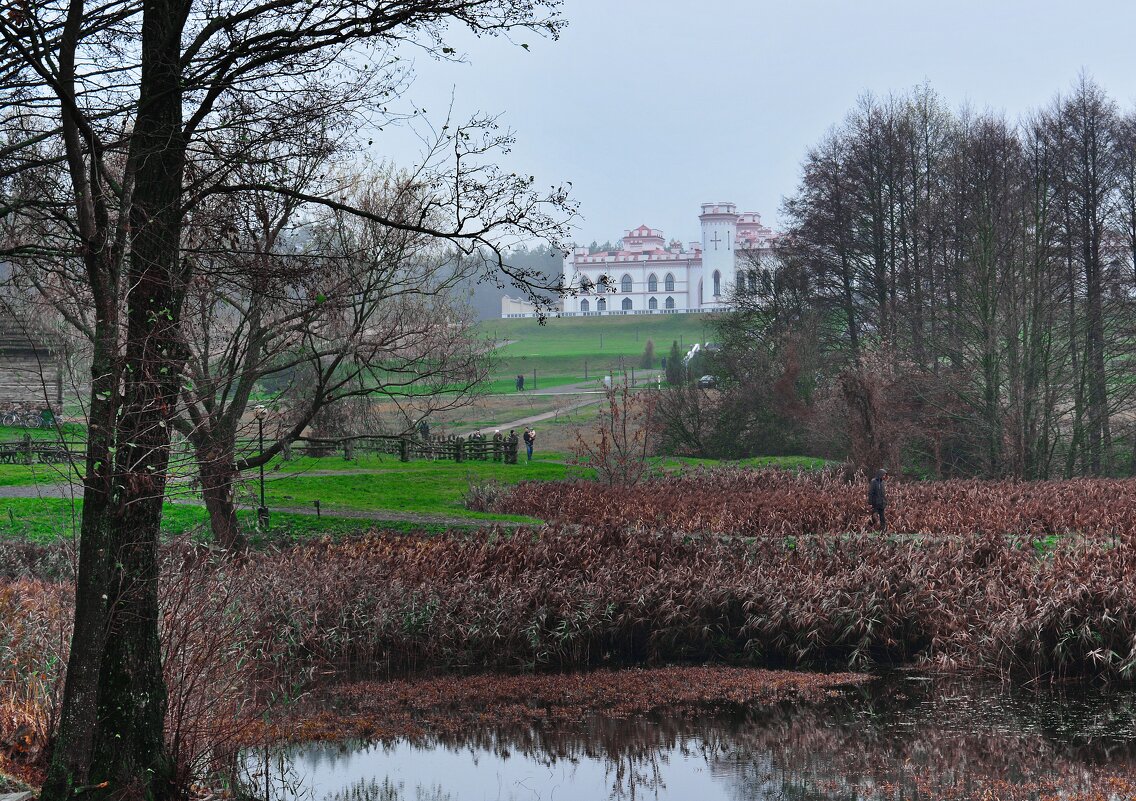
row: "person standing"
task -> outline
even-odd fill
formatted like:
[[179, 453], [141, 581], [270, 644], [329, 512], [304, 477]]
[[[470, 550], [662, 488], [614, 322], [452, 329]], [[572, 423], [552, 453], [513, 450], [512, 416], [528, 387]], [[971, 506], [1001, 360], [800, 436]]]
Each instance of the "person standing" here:
[[523, 435], [523, 439], [526, 446], [527, 454], [527, 461], [531, 462], [533, 454], [533, 450], [535, 439], [535, 429], [528, 428]]
[[871, 480], [869, 485], [868, 500], [872, 509], [873, 523], [878, 522], [881, 533], [886, 531], [885, 509], [887, 504], [885, 484], [889, 474], [886, 469], [881, 468]]

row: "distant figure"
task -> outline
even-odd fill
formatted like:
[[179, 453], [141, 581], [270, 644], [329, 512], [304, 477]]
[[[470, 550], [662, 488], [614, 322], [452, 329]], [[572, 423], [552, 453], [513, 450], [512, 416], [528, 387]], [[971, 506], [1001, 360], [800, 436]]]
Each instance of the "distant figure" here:
[[518, 438], [514, 430], [510, 430], [508, 437], [508, 449], [506, 453], [506, 463], [516, 464], [517, 460]]
[[885, 488], [885, 484], [889, 474], [886, 469], [881, 468], [869, 483], [868, 501], [873, 511], [873, 524], [877, 521], [881, 532], [886, 532], [885, 508], [887, 504]]
[[533, 449], [535, 441], [535, 429], [530, 428], [525, 431], [523, 438], [527, 451], [527, 461], [531, 462], [533, 454]]
[[418, 432], [422, 439], [426, 440], [429, 439], [430, 433], [430, 427], [427, 421], [424, 419], [420, 421], [418, 428]]
[[519, 392], [524, 390], [524, 374], [518, 374], [516, 380], [516, 388]]

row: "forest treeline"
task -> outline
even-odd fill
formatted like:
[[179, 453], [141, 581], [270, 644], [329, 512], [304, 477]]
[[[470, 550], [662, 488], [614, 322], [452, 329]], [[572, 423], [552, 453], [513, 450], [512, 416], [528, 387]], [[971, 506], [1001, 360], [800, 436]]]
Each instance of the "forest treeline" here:
[[666, 404], [696, 414], [702, 425], [667, 426], [670, 448], [731, 453], [814, 451], [851, 458], [857, 465], [887, 464], [937, 475], [1041, 477], [1130, 473], [1136, 465], [1136, 428], [1133, 424], [1133, 350], [1136, 321], [1136, 110], [1125, 110], [1085, 76], [1047, 106], [1013, 122], [997, 112], [951, 111], [928, 86], [887, 98], [866, 97], [804, 157], [800, 186], [783, 207], [788, 224], [776, 259], [748, 264], [752, 279], [739, 272], [734, 312], [721, 321], [719, 371], [729, 380], [719, 398], [677, 392]]

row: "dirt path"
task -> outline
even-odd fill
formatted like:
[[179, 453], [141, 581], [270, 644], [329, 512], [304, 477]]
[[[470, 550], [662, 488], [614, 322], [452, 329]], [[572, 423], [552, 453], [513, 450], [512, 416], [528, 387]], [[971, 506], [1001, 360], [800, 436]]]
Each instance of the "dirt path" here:
[[451, 431], [456, 434], [464, 436], [479, 431], [484, 433], [499, 430], [505, 435], [511, 429], [521, 428], [530, 424], [557, 417], [587, 406], [597, 404], [602, 400], [602, 396], [588, 398], [551, 411], [529, 416], [506, 422], [496, 423], [490, 426], [456, 428]]
[[[382, 510], [348, 510], [324, 506], [321, 511], [329, 517], [353, 519], [381, 522], [405, 522], [429, 525], [489, 528], [496, 526], [514, 528], [526, 524], [509, 521], [489, 520], [456, 516]], [[83, 496], [83, 485], [71, 485], [64, 483], [0, 487], [0, 500], [7, 498], [20, 498], [81, 500]], [[318, 516], [313, 506], [271, 506], [271, 512], [310, 516]], [[180, 498], [175, 496], [168, 499], [170, 503], [204, 508], [203, 501], [191, 498]], [[355, 471], [314, 471], [302, 475], [313, 475], [317, 473], [325, 475], [368, 474], [387, 471]], [[251, 506], [241, 506], [248, 510], [256, 510]]]
[[[463, 427], [453, 429], [453, 433], [465, 436], [479, 430], [483, 432], [498, 430], [505, 432], [557, 417], [584, 407], [600, 403], [604, 397], [604, 390], [599, 380], [590, 381], [558, 386], [545, 389], [527, 390], [516, 393], [507, 393], [508, 397], [541, 396], [582, 395], [587, 397], [551, 411], [512, 420], [479, 427]], [[641, 375], [646, 379], [645, 385], [656, 382], [663, 373], [657, 371], [643, 371]], [[637, 387], [643, 388], [645, 384], [639, 383]]]

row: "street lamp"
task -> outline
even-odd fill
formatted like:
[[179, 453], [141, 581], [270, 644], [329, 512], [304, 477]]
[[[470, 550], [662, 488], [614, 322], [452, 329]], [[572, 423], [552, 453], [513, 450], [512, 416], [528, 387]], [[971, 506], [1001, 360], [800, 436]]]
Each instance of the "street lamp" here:
[[265, 502], [265, 487], [263, 455], [264, 451], [263, 423], [268, 411], [264, 405], [257, 405], [253, 411], [258, 424], [259, 446], [261, 461], [259, 468], [260, 502], [257, 512], [258, 525], [262, 531], [268, 530], [269, 514]]

